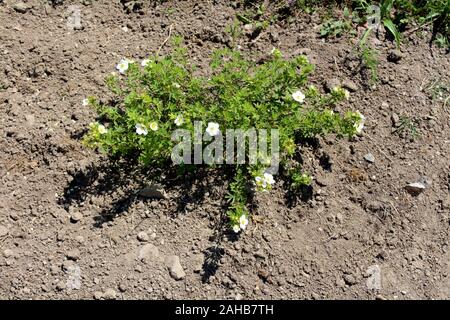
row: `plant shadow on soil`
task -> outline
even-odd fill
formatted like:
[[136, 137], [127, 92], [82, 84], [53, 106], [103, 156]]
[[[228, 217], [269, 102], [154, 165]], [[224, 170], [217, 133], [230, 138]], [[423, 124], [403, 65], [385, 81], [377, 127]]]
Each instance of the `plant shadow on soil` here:
[[[71, 173], [73, 179], [66, 187], [58, 203], [68, 210], [73, 206], [79, 206], [92, 197], [102, 196], [110, 199], [104, 203], [100, 213], [94, 217], [94, 228], [101, 228], [104, 222], [108, 222], [125, 213], [135, 202], [143, 201], [159, 200], [154, 197], [142, 197], [138, 191], [154, 183], [162, 187], [165, 193], [175, 195], [170, 199], [176, 201], [176, 210], [170, 213], [173, 219], [185, 213], [188, 205], [201, 206], [206, 197], [210, 197], [210, 191], [215, 188], [221, 191], [219, 196], [223, 199], [228, 185], [232, 178], [233, 168], [225, 166], [225, 170], [219, 170], [202, 166], [188, 166], [183, 170], [168, 163], [160, 166], [151, 168], [144, 168], [137, 162], [137, 157], [130, 156], [122, 159], [104, 159], [98, 164], [90, 164]], [[232, 242], [239, 240], [239, 235], [229, 230], [226, 216], [227, 204], [226, 200], [222, 200], [219, 216], [208, 217], [213, 221], [213, 234], [209, 239], [211, 245], [204, 251], [204, 257], [202, 281], [207, 282], [209, 278], [215, 274], [225, 253], [223, 244], [224, 238]], [[313, 189], [310, 185], [294, 190], [288, 189], [285, 195], [286, 205], [291, 208], [297, 205], [299, 201], [303, 202], [311, 199], [313, 195]], [[308, 139], [303, 143], [314, 150], [320, 148], [320, 142], [316, 139]], [[319, 161], [324, 170], [331, 171], [331, 166], [326, 156], [320, 156]], [[250, 191], [249, 205], [251, 210], [256, 206], [252, 193]], [[297, 159], [298, 163], [303, 164], [303, 156], [299, 153]], [[139, 226], [147, 217], [142, 217], [142, 221], [135, 227]]]
[[[201, 206], [210, 190], [215, 187], [221, 190], [225, 189], [224, 184], [230, 180], [226, 173], [221, 175], [219, 170], [212, 170], [202, 166], [194, 171], [185, 170], [181, 175], [180, 170], [168, 165], [162, 165], [160, 169], [143, 169], [137, 162], [135, 157], [130, 157], [126, 159], [105, 159], [98, 164], [91, 164], [70, 173], [74, 179], [65, 187], [63, 195], [58, 202], [67, 210], [72, 206], [79, 206], [92, 197], [102, 196], [110, 199], [104, 204], [100, 213], [94, 217], [94, 228], [101, 228], [104, 222], [112, 221], [117, 217], [127, 212], [134, 202], [141, 201], [148, 202], [159, 199], [155, 197], [142, 197], [138, 191], [157, 181], [156, 185], [160, 186], [167, 194], [176, 193], [177, 195], [171, 198], [176, 201], [176, 210], [170, 214], [172, 218], [187, 213], [186, 208], [191, 204]], [[214, 220], [213, 234], [209, 240], [211, 244], [204, 252], [204, 261], [203, 266], [202, 281], [207, 282], [209, 278], [214, 275], [219, 267], [219, 261], [225, 253], [222, 243], [225, 237], [231, 241], [236, 241], [239, 236], [230, 232], [227, 226], [225, 214], [227, 205], [224, 201], [220, 207], [221, 216], [209, 217]], [[142, 221], [135, 227], [139, 226], [147, 217], [142, 217]], [[141, 181], [139, 185], [135, 183]]]

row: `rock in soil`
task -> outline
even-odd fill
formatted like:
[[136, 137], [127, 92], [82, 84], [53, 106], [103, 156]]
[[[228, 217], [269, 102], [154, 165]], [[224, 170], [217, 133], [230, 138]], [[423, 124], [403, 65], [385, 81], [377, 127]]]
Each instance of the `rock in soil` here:
[[82, 220], [83, 216], [80, 212], [73, 212], [70, 217], [71, 222], [76, 223]]
[[29, 6], [27, 4], [20, 2], [18, 3], [16, 3], [13, 8], [18, 12], [22, 13], [26, 13], [29, 9]]
[[147, 242], [149, 241], [149, 237], [147, 233], [143, 231], [141, 232], [139, 232], [137, 236], [137, 239], [142, 242]]
[[369, 162], [372, 163], [376, 162], [375, 161], [375, 158], [372, 153], [368, 153], [364, 155], [364, 159]]
[[166, 257], [166, 265], [169, 271], [171, 277], [176, 280], [182, 280], [186, 275], [180, 263], [179, 257], [174, 255]]
[[413, 182], [415, 183], [411, 183], [406, 186], [405, 187], [406, 191], [411, 194], [411, 195], [416, 196], [423, 192], [426, 188], [426, 186], [421, 182]]
[[431, 186], [432, 182], [432, 180], [426, 176], [422, 176], [415, 182], [408, 184], [405, 188], [411, 195], [416, 196], [421, 193], [427, 188]]
[[7, 228], [4, 226], [0, 225], [0, 237], [6, 236], [7, 235], [9, 231], [8, 228]]

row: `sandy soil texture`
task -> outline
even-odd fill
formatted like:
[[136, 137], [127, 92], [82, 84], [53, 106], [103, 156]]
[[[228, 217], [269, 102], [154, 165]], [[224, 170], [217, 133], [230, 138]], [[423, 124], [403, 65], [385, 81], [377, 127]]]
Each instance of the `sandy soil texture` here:
[[[103, 81], [122, 57], [142, 59], [159, 49], [172, 25], [173, 32], [183, 36], [192, 62], [206, 68], [211, 51], [231, 44], [225, 29], [244, 8], [236, 1], [68, 1], [4, 0], [0, 4], [0, 299], [217, 299], [450, 299], [449, 219], [450, 215], [450, 107], [432, 96], [426, 85], [437, 79], [449, 84], [450, 59], [445, 51], [429, 45], [430, 31], [407, 34], [398, 53], [394, 43], [381, 35], [370, 40], [379, 53], [379, 83], [373, 88], [367, 86], [367, 74], [360, 72], [354, 53], [357, 38], [350, 36], [324, 41], [317, 36], [321, 21], [319, 12], [309, 15], [298, 12], [277, 20], [255, 37], [248, 31], [239, 40], [242, 52], [254, 59], [262, 59], [275, 46], [289, 57], [304, 53], [317, 66], [311, 81], [321, 88], [338, 81], [351, 91], [350, 108], [361, 111], [367, 118], [364, 134], [352, 140], [318, 139], [305, 146], [305, 166], [315, 178], [309, 196], [289, 195], [280, 181], [272, 192], [257, 196], [253, 218], [247, 231], [236, 241], [219, 229], [228, 182], [220, 173], [207, 169], [201, 174], [165, 185], [166, 199], [147, 199], [134, 195], [143, 172], [110, 161], [99, 153], [82, 146], [81, 137], [96, 114], [81, 102], [88, 95], [109, 95]], [[407, 129], [399, 130], [401, 119], [413, 119], [418, 135], [414, 140]], [[404, 187], [421, 180], [427, 188], [414, 196]], [[81, 24], [72, 31], [67, 24], [75, 9], [80, 11]]]

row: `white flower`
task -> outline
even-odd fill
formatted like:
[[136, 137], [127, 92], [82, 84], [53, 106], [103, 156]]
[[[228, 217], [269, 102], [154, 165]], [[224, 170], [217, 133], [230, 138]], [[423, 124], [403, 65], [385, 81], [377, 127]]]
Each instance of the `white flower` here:
[[337, 86], [332, 89], [332, 90], [337, 93], [339, 94], [343, 94], [346, 99], [348, 100], [350, 97], [350, 92], [347, 90], [339, 86]]
[[246, 216], [247, 215], [242, 215], [239, 219], [240, 228], [244, 231], [249, 222]]
[[232, 228], [235, 233], [239, 233], [240, 229], [240, 226], [238, 225], [233, 225], [233, 227]]
[[132, 61], [130, 61], [127, 59], [123, 59], [117, 64], [116, 68], [121, 74], [125, 73], [128, 69], [129, 65]]
[[264, 190], [268, 189], [272, 188], [271, 187], [275, 182], [275, 181], [272, 174], [266, 172], [266, 173], [263, 174], [263, 176], [256, 176], [255, 178], [255, 182], [256, 186]]
[[173, 86], [178, 89], [182, 86], [181, 85], [177, 83], [173, 83]]
[[150, 124], [150, 128], [152, 131], [156, 131], [158, 130], [158, 126], [157, 122], [151, 122]]
[[148, 130], [146, 126], [142, 124], [139, 123], [135, 125], [136, 131], [137, 134], [140, 135], [144, 135], [144, 136], [148, 134]]
[[345, 98], [348, 100], [350, 97], [350, 92], [348, 90], [344, 89], [343, 88]]
[[265, 182], [269, 185], [273, 185], [275, 182], [275, 181], [272, 174], [268, 173], [264, 173], [264, 178]]
[[87, 99], [83, 99], [82, 102], [82, 106], [88, 106], [89, 104], [89, 100]]
[[219, 134], [220, 132], [219, 128], [219, 124], [214, 122], [209, 122], [206, 131], [210, 136], [215, 136]]
[[298, 90], [299, 91], [294, 92], [292, 95], [293, 99], [298, 102], [301, 103], [303, 103], [305, 98], [305, 96], [302, 92]]
[[267, 186], [266, 180], [262, 177], [258, 176], [256, 178], [255, 176], [255, 181], [257, 186], [262, 187], [264, 190]]
[[174, 123], [178, 126], [182, 125], [184, 123], [184, 119], [182, 115], [178, 115], [174, 121]]
[[145, 67], [151, 62], [150, 59], [144, 59], [143, 61], [142, 59], [141, 66], [144, 67]]
[[358, 111], [356, 111], [356, 113], [360, 118], [354, 125], [355, 128], [357, 133], [360, 134], [362, 132], [364, 125], [365, 120], [366, 118]]
[[107, 130], [105, 126], [101, 124], [99, 124], [98, 127], [98, 132], [101, 134], [106, 134], [107, 132]]

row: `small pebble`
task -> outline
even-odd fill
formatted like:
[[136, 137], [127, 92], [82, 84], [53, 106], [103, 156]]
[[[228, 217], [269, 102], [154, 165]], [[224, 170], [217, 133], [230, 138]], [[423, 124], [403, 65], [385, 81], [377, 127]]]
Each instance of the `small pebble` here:
[[76, 223], [80, 221], [81, 219], [82, 221], [83, 215], [79, 212], [75, 212], [71, 214], [70, 218], [71, 222]]
[[374, 163], [375, 161], [375, 157], [372, 155], [374, 154], [368, 153], [364, 155], [364, 159], [367, 161], [371, 163]]
[[13, 8], [14, 8], [14, 10], [20, 13], [26, 13], [29, 9], [28, 5], [22, 2], [19, 2], [15, 4]]
[[103, 298], [107, 300], [112, 300], [116, 299], [116, 291], [110, 288], [109, 288], [107, 289], [106, 289], [103, 295]]
[[0, 225], [0, 237], [6, 236], [9, 232], [8, 228], [7, 228], [4, 226]]
[[142, 242], [147, 242], [149, 241], [149, 237], [147, 233], [143, 231], [141, 232], [139, 232], [137, 236], [137, 239]]

